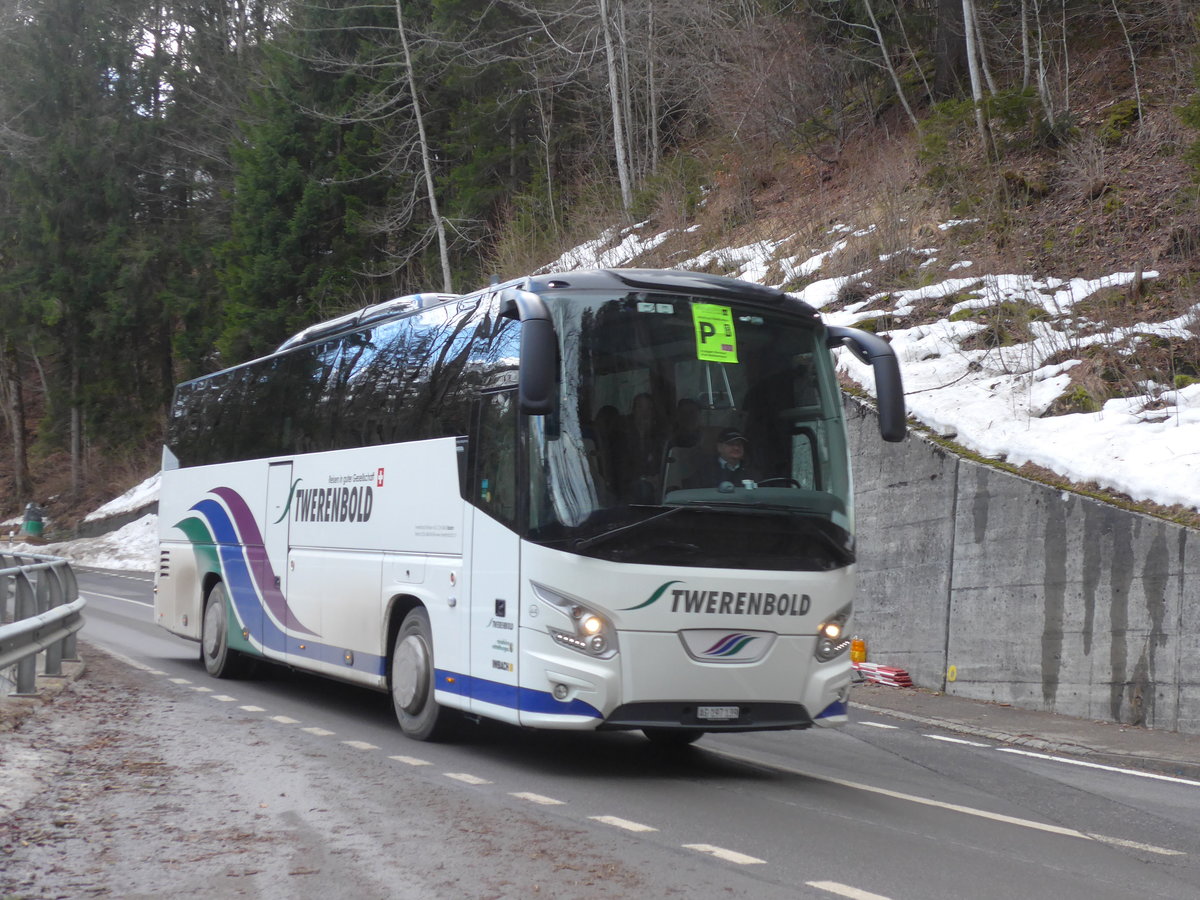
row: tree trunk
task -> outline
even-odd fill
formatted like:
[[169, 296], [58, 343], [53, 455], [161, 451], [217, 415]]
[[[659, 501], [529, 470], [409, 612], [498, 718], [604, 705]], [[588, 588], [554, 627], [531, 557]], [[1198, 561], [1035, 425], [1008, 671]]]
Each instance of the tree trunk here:
[[25, 436], [26, 424], [23, 393], [23, 384], [19, 354], [15, 351], [10, 354], [0, 344], [0, 403], [3, 409], [4, 418], [12, 437], [13, 497], [18, 508], [22, 508], [32, 498], [32, 486], [29, 472]]
[[651, 0], [648, 12], [647, 43], [648, 133], [649, 157], [649, 170], [652, 175], [657, 173], [660, 156], [660, 140], [658, 126], [658, 98], [655, 59], [656, 49], [655, 32], [656, 24], [654, 0]]
[[1029, 23], [1028, 6], [1029, 0], [1021, 0], [1020, 7], [1020, 17], [1022, 60], [1022, 89], [1026, 89], [1030, 86], [1032, 67], [1032, 60], [1029, 39]]
[[609, 9], [609, 0], [599, 0], [599, 5], [605, 46], [613, 136], [616, 163], [623, 209], [628, 212], [632, 205], [632, 193], [627, 152], [627, 142], [623, 120], [612, 26]]
[[875, 16], [870, 0], [864, 0], [864, 6], [873, 28], [884, 66], [891, 79], [898, 98], [914, 129], [919, 129], [919, 123], [906, 97], [902, 83], [892, 61], [890, 53], [882, 31]]
[[982, 81], [976, 54], [976, 32], [974, 14], [974, 0], [962, 0], [964, 28], [969, 75], [978, 134], [985, 153], [990, 157], [992, 156], [990, 134], [985, 111]]
[[413, 106], [414, 115], [418, 130], [420, 150], [430, 211], [436, 229], [443, 279], [443, 290], [448, 293], [452, 292], [452, 281], [445, 225], [440, 213], [432, 169], [431, 156], [417, 89], [414, 69], [402, 13], [402, 0], [396, 0], [397, 27], [402, 46], [406, 76]]
[[966, 66], [966, 49], [963, 27], [963, 7], [960, 0], [938, 0], [935, 42], [935, 68], [933, 89], [934, 99], [938, 100], [957, 96], [960, 92], [960, 85]]
[[77, 357], [71, 361], [70, 390], [70, 426], [69, 443], [71, 478], [71, 501], [75, 502], [82, 497], [84, 485], [82, 400], [81, 391], [81, 374]]

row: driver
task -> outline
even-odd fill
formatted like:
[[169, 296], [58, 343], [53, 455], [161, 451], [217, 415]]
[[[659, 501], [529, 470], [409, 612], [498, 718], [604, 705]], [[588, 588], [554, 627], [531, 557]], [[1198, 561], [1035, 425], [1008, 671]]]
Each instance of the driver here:
[[755, 480], [755, 476], [746, 461], [748, 446], [748, 439], [735, 429], [729, 429], [720, 433], [716, 440], [715, 455], [684, 481], [684, 488], [718, 487], [724, 483], [739, 485], [746, 480]]

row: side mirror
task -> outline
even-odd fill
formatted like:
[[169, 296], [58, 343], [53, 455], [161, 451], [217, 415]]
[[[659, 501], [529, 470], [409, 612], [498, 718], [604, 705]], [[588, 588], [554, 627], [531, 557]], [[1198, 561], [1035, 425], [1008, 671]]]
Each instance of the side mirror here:
[[845, 346], [860, 362], [871, 365], [875, 377], [881, 436], [885, 441], [896, 442], [902, 441], [906, 433], [906, 413], [902, 381], [898, 361], [891, 345], [874, 334], [857, 329], [835, 326], [828, 326], [827, 346], [831, 348]]
[[502, 295], [501, 315], [514, 316], [522, 322], [518, 384], [518, 401], [520, 413], [526, 415], [547, 415], [554, 411], [556, 384], [558, 346], [552, 320], [541, 297], [531, 292], [518, 289], [511, 289]]
[[553, 325], [548, 319], [525, 319], [522, 325], [520, 348], [520, 364], [518, 386], [518, 397], [520, 412], [527, 415], [547, 415], [553, 411], [556, 381], [557, 343]]

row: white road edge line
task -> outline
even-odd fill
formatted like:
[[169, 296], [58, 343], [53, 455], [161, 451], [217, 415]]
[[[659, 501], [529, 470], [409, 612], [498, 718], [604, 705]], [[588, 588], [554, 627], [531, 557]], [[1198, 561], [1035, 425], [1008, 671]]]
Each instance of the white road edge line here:
[[1111, 772], [1196, 787], [1200, 787], [1200, 781], [1179, 777], [1139, 771], [1080, 760], [1013, 748], [997, 748], [1002, 752], [1010, 753]]
[[993, 745], [943, 735], [929, 734], [924, 734], [925, 737], [944, 742], [981, 748], [991, 748]]
[[653, 827], [614, 816], [590, 816], [592, 820], [633, 832], [655, 832], [659, 830]]
[[759, 864], [766, 864], [765, 860], [754, 857], [731, 850], [707, 844], [684, 844], [683, 848], [705, 853], [719, 859], [740, 865]]
[[[727, 758], [762, 766], [845, 787], [930, 807], [943, 809], [997, 822], [1078, 839], [1101, 842], [1121, 846], [1126, 846], [1120, 839], [1082, 832], [1078, 830], [1039, 822], [918, 796], [869, 785], [812, 773], [775, 763], [771, 763], [710, 748], [708, 752]], [[1147, 845], [1138, 845], [1138, 849], [1158, 854], [1172, 856], [1187, 855], [1181, 851]]]
[[1169, 856], [1186, 856], [1186, 852], [1164, 848], [1138, 842], [1089, 833], [1088, 836], [1100, 842], [1114, 846]]
[[805, 885], [854, 900], [891, 900], [886, 896], [870, 892], [832, 881], [808, 881]]
[[153, 601], [149, 602], [97, 592], [83, 588], [79, 588], [79, 594], [85, 596], [86, 600], [89, 596], [100, 598], [115, 600], [135, 604], [147, 608], [153, 608]]

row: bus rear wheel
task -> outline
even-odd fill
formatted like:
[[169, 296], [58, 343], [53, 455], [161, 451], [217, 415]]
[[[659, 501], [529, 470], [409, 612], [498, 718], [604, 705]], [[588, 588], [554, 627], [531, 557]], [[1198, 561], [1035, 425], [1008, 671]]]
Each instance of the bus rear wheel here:
[[230, 648], [228, 642], [229, 600], [223, 583], [218, 582], [211, 589], [206, 599], [202, 627], [200, 656], [208, 673], [217, 678], [235, 678], [245, 671], [244, 659], [239, 652]]
[[391, 694], [397, 719], [405, 735], [416, 740], [435, 741], [447, 737], [451, 726], [451, 713], [440, 706], [434, 698], [435, 683], [432, 632], [428, 614], [423, 607], [416, 607], [407, 614], [394, 640], [391, 657]]

